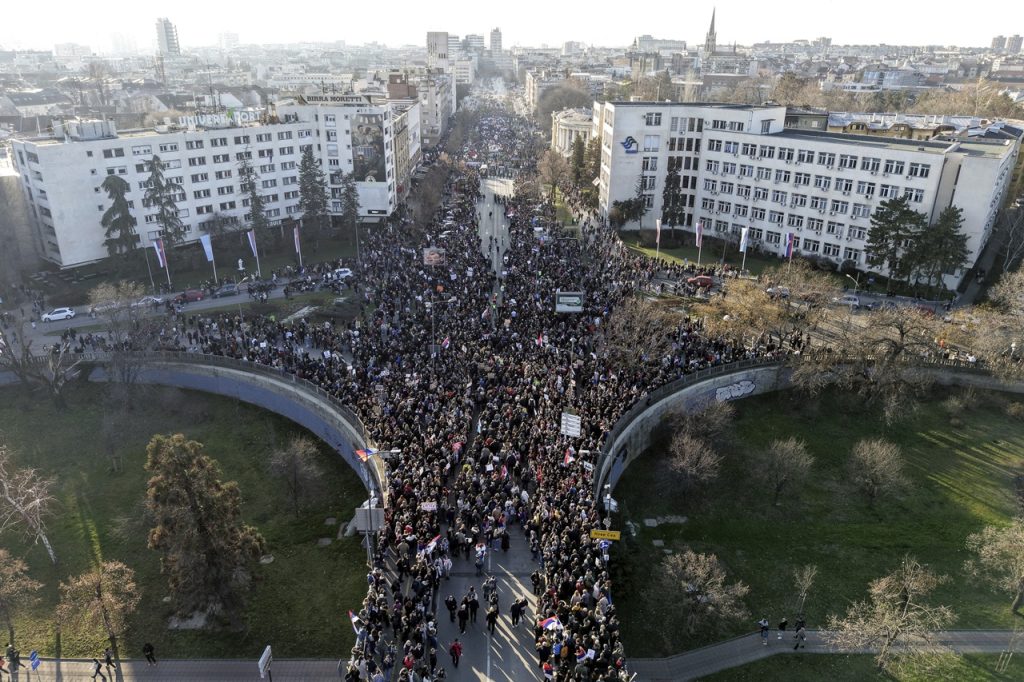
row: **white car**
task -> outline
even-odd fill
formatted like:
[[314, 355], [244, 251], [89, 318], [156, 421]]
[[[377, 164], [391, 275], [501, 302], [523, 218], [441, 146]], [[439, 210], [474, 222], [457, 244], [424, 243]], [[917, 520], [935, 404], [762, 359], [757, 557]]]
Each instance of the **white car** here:
[[346, 280], [354, 276], [354, 274], [352, 270], [348, 268], [339, 268], [334, 271], [334, 278], [337, 279]]
[[861, 308], [861, 300], [857, 295], [847, 294], [839, 298], [833, 299], [834, 303], [843, 306], [849, 306], [850, 308], [855, 310]]
[[155, 304], [158, 305], [163, 304], [165, 299], [159, 296], [144, 296], [132, 304], [133, 307], [150, 307]]
[[70, 319], [74, 318], [76, 314], [73, 308], [65, 307], [57, 308], [47, 313], [43, 314], [41, 318], [43, 322], [49, 322]]

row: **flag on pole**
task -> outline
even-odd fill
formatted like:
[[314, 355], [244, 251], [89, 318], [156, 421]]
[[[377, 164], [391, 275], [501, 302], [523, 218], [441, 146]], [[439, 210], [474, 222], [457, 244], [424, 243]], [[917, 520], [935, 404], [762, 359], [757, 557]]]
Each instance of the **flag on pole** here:
[[450, 344], [450, 337], [446, 336], [442, 342], [441, 345], [442, 349], [446, 350], [449, 348]]
[[699, 249], [702, 245], [702, 239], [703, 231], [704, 227], [703, 220], [699, 220], [697, 224], [696, 231], [696, 237], [695, 244]]
[[212, 243], [210, 235], [206, 234], [199, 237], [202, 245], [208, 262], [212, 262], [214, 259], [212, 247]]
[[293, 229], [294, 242], [295, 250], [297, 254], [301, 255], [300, 236], [299, 230], [299, 226], [295, 225]]
[[152, 245], [155, 251], [160, 267], [166, 269], [167, 267], [167, 261], [164, 243], [162, 238], [159, 238], [152, 242]]
[[786, 236], [786, 258], [791, 259], [793, 255], [794, 241], [795, 233], [789, 232]]
[[376, 454], [377, 450], [371, 448], [359, 449], [354, 452], [362, 462], [366, 462], [370, 457]]
[[661, 219], [656, 219], [656, 245], [660, 246]]
[[503, 480], [508, 478], [508, 471], [507, 466], [503, 464], [501, 468], [501, 476]]
[[247, 232], [247, 236], [253, 255], [258, 258], [257, 250], [256, 241], [254, 230], [250, 230]]
[[739, 249], [740, 253], [745, 253], [748, 245], [749, 227], [744, 227], [741, 231], [741, 235]]
[[537, 346], [542, 347], [544, 344], [544, 340], [543, 333], [539, 333], [537, 338], [535, 342]]
[[348, 614], [354, 631], [357, 636], [360, 634], [361, 630], [359, 626], [362, 623], [358, 616], [354, 614], [352, 610], [348, 610]]
[[575, 460], [575, 458], [572, 453], [571, 449], [567, 449], [564, 454], [563, 465], [567, 466]]

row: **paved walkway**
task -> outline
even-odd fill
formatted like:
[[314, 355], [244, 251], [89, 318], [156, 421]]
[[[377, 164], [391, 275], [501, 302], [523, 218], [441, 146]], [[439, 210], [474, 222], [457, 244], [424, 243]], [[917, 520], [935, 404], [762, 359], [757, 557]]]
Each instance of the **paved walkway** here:
[[[779, 641], [777, 631], [771, 631], [768, 646], [763, 645], [757, 632], [667, 658], [655, 659], [629, 659], [629, 669], [637, 675], [637, 682], [676, 682], [695, 679], [734, 667], [740, 666], [775, 655], [794, 655], [794, 636], [791, 630]], [[1014, 632], [1006, 630], [964, 630], [941, 633], [936, 643], [947, 646], [960, 653], [1001, 653], [1010, 647]], [[808, 630], [806, 644], [798, 653], [823, 654], [839, 653], [821, 640], [820, 631]], [[1024, 650], [1024, 642], [1017, 640], [1014, 648]], [[848, 653], [873, 653], [873, 650], [862, 650]]]

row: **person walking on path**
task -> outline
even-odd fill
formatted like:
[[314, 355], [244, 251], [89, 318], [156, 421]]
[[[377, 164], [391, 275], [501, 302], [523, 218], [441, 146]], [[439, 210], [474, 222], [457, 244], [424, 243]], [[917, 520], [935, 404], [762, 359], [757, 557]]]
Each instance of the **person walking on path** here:
[[760, 630], [760, 634], [762, 641], [763, 645], [767, 646], [768, 642], [769, 624], [767, 617], [763, 617], [758, 623]]
[[464, 634], [466, 630], [466, 627], [469, 616], [468, 609], [468, 600], [464, 598], [458, 609], [458, 615], [460, 634]]
[[795, 634], [796, 643], [793, 650], [796, 650], [803, 646], [805, 648], [806, 633], [805, 629], [802, 623], [798, 623], [798, 627]]
[[450, 615], [450, 621], [454, 623], [456, 618], [456, 613], [458, 609], [458, 604], [453, 595], [449, 595], [445, 600], [445, 605], [449, 611]]
[[95, 680], [98, 675], [104, 682], [106, 682], [107, 677], [103, 674], [102, 669], [103, 665], [98, 659], [94, 658], [93, 661], [94, 671], [91, 677]]
[[105, 667], [108, 674], [110, 674], [111, 669], [116, 669], [117, 667], [113, 660], [113, 653], [109, 647], [104, 650], [104, 657]]
[[510, 608], [511, 623], [513, 627], [518, 625], [522, 611], [522, 606], [520, 600], [517, 599], [512, 602]]
[[142, 650], [147, 661], [150, 666], [156, 666], [157, 662], [154, 655], [154, 648], [152, 644], [147, 641], [143, 646]]
[[478, 596], [475, 591], [475, 588], [471, 587], [467, 596], [469, 600], [468, 603], [469, 608], [470, 622], [474, 624], [477, 622], [477, 615], [479, 607], [479, 601]]
[[779, 622], [778, 627], [778, 638], [779, 640], [783, 639], [784, 634], [788, 625], [788, 621], [784, 616], [783, 619]]
[[459, 663], [462, 653], [462, 645], [457, 637], [449, 648], [449, 653], [451, 656], [454, 667], [458, 668]]
[[496, 605], [492, 605], [488, 610], [486, 616], [486, 622], [489, 633], [493, 636], [498, 616], [498, 609]]

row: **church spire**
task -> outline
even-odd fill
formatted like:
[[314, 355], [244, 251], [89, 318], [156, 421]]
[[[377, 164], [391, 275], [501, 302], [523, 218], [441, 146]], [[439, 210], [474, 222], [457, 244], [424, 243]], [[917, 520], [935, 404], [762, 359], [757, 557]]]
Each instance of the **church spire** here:
[[716, 40], [715, 19], [716, 9], [714, 7], [709, 30], [707, 34], [704, 49], [705, 55], [709, 56], [714, 54], [716, 49]]

